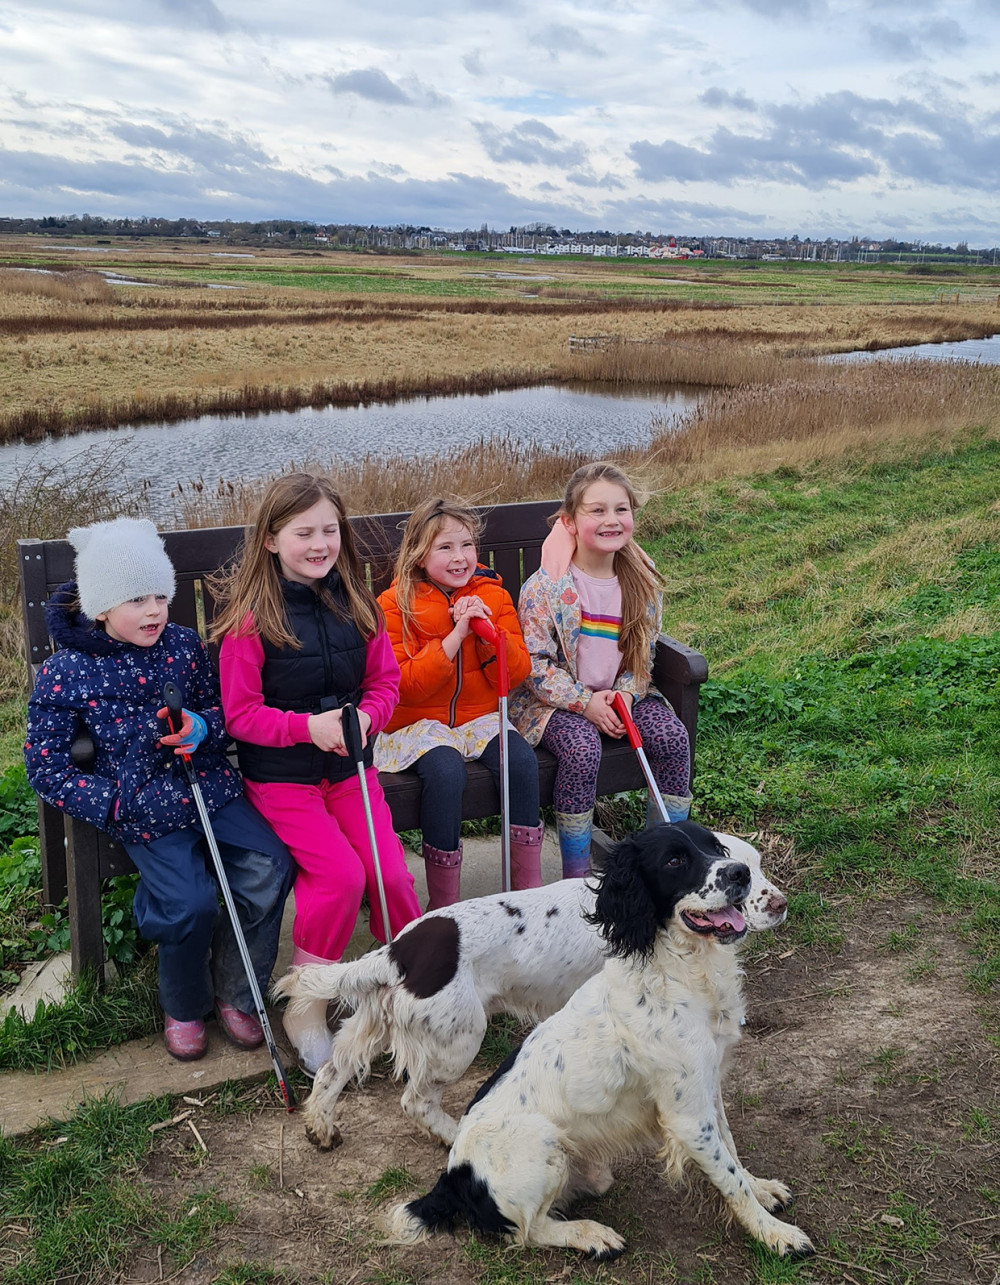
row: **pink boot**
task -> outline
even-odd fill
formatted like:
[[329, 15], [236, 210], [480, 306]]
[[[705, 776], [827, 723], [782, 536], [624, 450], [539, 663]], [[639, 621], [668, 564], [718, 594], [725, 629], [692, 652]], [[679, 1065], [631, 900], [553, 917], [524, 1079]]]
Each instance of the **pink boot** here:
[[168, 1053], [178, 1061], [193, 1061], [203, 1057], [207, 1049], [207, 1034], [203, 1020], [180, 1021], [164, 1013], [164, 1040]]
[[425, 865], [425, 874], [429, 898], [427, 906], [428, 911], [446, 907], [459, 901], [460, 877], [462, 857], [462, 844], [460, 840], [457, 850], [448, 851], [435, 848], [425, 843], [421, 846]]
[[544, 824], [540, 822], [537, 826], [510, 825], [509, 829], [512, 890], [530, 889], [542, 886], [540, 863]]
[[217, 999], [215, 1009], [220, 1031], [232, 1043], [243, 1049], [255, 1049], [264, 1042], [264, 1032], [260, 1021], [255, 1015], [241, 1011], [235, 1007]]

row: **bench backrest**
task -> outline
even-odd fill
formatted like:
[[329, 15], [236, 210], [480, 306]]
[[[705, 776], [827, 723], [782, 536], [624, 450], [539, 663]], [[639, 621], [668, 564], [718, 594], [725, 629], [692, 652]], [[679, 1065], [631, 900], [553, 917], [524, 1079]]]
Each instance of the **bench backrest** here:
[[[231, 559], [243, 539], [243, 526], [164, 532], [162, 537], [176, 572], [177, 590], [170, 612], [172, 620], [197, 630], [205, 638], [212, 619], [213, 603], [204, 579]], [[479, 550], [480, 560], [498, 572], [516, 604], [520, 586], [539, 566], [541, 544], [549, 530], [547, 519], [558, 507], [558, 501], [550, 500], [478, 509], [486, 526]], [[44, 619], [44, 605], [54, 589], [74, 576], [74, 551], [68, 541], [27, 539], [17, 541], [26, 655], [30, 686], [36, 670], [53, 651]], [[407, 513], [352, 517], [350, 522], [376, 594], [388, 586]]]

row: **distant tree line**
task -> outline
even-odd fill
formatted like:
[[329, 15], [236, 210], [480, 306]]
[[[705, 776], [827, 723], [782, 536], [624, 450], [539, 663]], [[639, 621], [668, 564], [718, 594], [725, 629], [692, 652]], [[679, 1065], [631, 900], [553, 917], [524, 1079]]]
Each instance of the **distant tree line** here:
[[737, 259], [790, 260], [849, 262], [896, 262], [914, 266], [947, 263], [997, 263], [997, 246], [973, 248], [964, 240], [954, 245], [853, 236], [847, 239], [775, 238], [684, 236], [641, 231], [573, 230], [539, 222], [498, 230], [484, 222], [477, 228], [447, 229], [404, 223], [391, 225], [332, 223], [283, 219], [251, 221], [143, 218], [109, 218], [87, 214], [36, 218], [0, 218], [0, 234], [29, 234], [58, 237], [189, 239], [243, 246], [326, 247], [386, 254], [430, 250], [555, 252], [581, 247], [623, 253], [643, 247]]

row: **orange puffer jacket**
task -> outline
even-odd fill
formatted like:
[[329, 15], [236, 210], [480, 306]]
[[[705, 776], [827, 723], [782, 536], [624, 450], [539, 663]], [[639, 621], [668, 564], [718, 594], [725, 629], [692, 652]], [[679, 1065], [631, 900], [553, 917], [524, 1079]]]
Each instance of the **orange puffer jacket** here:
[[530, 663], [513, 602], [495, 571], [479, 565], [470, 582], [451, 597], [431, 582], [422, 582], [415, 591], [413, 619], [404, 645], [400, 610], [397, 603], [395, 581], [378, 599], [385, 615], [387, 631], [402, 672], [398, 705], [385, 730], [391, 732], [423, 719], [433, 719], [450, 726], [458, 726], [498, 709], [497, 669], [493, 646], [480, 641], [470, 631], [454, 661], [448, 659], [441, 642], [455, 627], [449, 611], [451, 601], [470, 594], [480, 597], [492, 613], [491, 621], [506, 633], [510, 690], [518, 686], [529, 673]]

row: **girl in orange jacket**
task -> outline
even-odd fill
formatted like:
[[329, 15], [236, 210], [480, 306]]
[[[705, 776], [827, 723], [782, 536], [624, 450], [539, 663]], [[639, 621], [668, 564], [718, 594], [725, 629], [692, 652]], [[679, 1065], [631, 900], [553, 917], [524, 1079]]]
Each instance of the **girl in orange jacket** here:
[[[430, 910], [458, 901], [462, 852], [460, 831], [466, 760], [481, 759], [499, 784], [499, 723], [495, 649], [472, 632], [472, 620], [484, 617], [504, 632], [511, 689], [525, 679], [531, 667], [513, 603], [496, 572], [478, 564], [476, 547], [482, 524], [473, 510], [441, 497], [420, 503], [407, 521], [391, 587], [379, 597], [390, 640], [401, 670], [400, 702], [376, 745], [375, 762], [380, 771], [414, 770], [421, 781], [421, 830]], [[537, 759], [531, 747], [510, 727], [508, 735], [511, 878], [513, 889], [539, 887], [542, 828], [540, 821]]]

